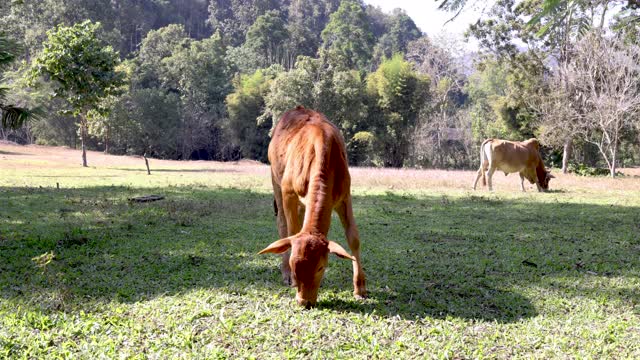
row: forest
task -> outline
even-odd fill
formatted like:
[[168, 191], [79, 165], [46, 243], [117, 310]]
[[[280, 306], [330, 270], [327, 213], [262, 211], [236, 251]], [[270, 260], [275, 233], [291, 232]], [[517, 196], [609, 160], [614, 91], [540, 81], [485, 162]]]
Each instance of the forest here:
[[[113, 154], [144, 155], [166, 159], [219, 160], [254, 159], [265, 163], [271, 130], [283, 112], [300, 104], [322, 112], [343, 132], [351, 165], [360, 166], [466, 169], [478, 167], [478, 145], [489, 136], [519, 141], [536, 136], [541, 140], [547, 166], [562, 168], [563, 172], [618, 174], [618, 168], [640, 165], [640, 13], [636, 1], [590, 0], [498, 0], [489, 2], [480, 18], [468, 28], [465, 36], [478, 42], [478, 50], [471, 52], [458, 39], [442, 34], [425, 34], [406, 11], [398, 8], [389, 13], [359, 0], [4, 0], [0, 5], [0, 140], [98, 150]], [[440, 0], [441, 15], [444, 20], [474, 4], [474, 0]]]

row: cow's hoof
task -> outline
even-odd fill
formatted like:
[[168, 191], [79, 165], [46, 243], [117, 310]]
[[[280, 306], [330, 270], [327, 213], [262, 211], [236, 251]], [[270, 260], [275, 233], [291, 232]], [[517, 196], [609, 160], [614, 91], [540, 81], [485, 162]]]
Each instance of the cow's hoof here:
[[283, 274], [283, 281], [286, 286], [293, 286], [293, 282], [291, 277], [290, 274]]
[[359, 301], [362, 301], [366, 299], [367, 298], [367, 294], [365, 293], [363, 294], [354, 294], [354, 298]]

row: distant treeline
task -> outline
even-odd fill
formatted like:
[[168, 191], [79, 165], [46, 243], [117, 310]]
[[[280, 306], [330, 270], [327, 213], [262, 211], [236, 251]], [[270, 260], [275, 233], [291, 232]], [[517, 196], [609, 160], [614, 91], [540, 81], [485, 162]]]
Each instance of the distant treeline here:
[[[563, 148], [570, 151], [567, 160], [590, 165], [639, 164], [638, 105], [631, 94], [607, 93], [603, 80], [618, 76], [605, 66], [607, 57], [596, 70], [580, 66], [580, 52], [603, 48], [618, 59], [635, 57], [639, 30], [636, 10], [614, 5], [615, 1], [577, 1], [572, 9], [556, 6], [552, 12], [543, 0], [496, 1], [489, 15], [471, 26], [468, 33], [480, 41], [480, 52], [470, 54], [458, 39], [424, 34], [401, 8], [389, 13], [358, 0], [47, 0], [39, 1], [13, 1], [0, 8], [0, 30], [18, 44], [12, 49], [18, 57], [2, 74], [8, 100], [25, 107], [44, 108], [46, 113], [16, 130], [2, 129], [0, 135], [8, 140], [77, 147], [85, 123], [87, 147], [115, 154], [144, 154], [161, 158], [231, 160], [246, 158], [264, 161], [274, 122], [288, 109], [300, 104], [322, 112], [342, 130], [352, 165], [468, 168], [477, 166], [479, 141], [487, 137], [522, 139], [537, 136], [544, 141], [546, 158], [560, 167]], [[44, 77], [33, 83], [34, 62], [43, 53], [49, 30], [85, 22], [101, 23], [96, 35], [103, 45], [114, 48], [121, 60], [115, 69], [125, 80], [119, 91], [104, 97], [96, 112], [88, 108], [85, 116], [71, 110], [73, 101], [49, 95], [57, 90], [55, 79]], [[594, 113], [617, 117], [616, 124], [599, 124]], [[594, 89], [581, 79], [582, 75], [597, 71]], [[640, 84], [637, 68], [629, 64], [626, 74]], [[589, 91], [595, 91], [594, 99], [586, 98]], [[623, 95], [625, 102], [613, 103]]]

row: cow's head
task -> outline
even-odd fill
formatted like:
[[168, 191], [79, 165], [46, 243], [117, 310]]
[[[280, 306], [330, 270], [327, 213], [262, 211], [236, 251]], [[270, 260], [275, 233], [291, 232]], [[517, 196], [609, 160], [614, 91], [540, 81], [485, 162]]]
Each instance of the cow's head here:
[[333, 253], [342, 258], [346, 259], [355, 260], [352, 256], [347, 253], [345, 249], [335, 242], [326, 239], [325, 235], [319, 234], [300, 233], [300, 234], [275, 241], [260, 252], [260, 254], [269, 253], [281, 254], [291, 249], [291, 255], [289, 259], [289, 263], [291, 270], [292, 281], [297, 288], [297, 292], [296, 299], [299, 305], [307, 307], [315, 306], [317, 299], [318, 292], [328, 261], [328, 257], [329, 253]]
[[549, 183], [550, 179], [555, 178], [551, 173], [550, 171], [546, 170], [545, 169], [544, 175], [540, 181], [540, 187], [541, 187], [543, 191], [547, 191], [549, 188]]

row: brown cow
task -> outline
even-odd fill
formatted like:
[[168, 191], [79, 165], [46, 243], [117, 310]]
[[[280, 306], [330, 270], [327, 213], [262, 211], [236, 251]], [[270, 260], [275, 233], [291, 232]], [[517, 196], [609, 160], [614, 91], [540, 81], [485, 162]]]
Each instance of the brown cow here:
[[486, 185], [485, 172], [488, 179], [488, 186], [490, 191], [492, 191], [492, 179], [493, 173], [497, 170], [503, 171], [506, 175], [517, 172], [520, 174], [522, 191], [525, 191], [524, 182], [525, 177], [532, 184], [536, 184], [539, 192], [548, 190], [549, 184], [549, 180], [555, 177], [546, 170], [539, 152], [540, 145], [537, 139], [532, 138], [522, 142], [517, 142], [495, 139], [488, 139], [483, 142], [480, 149], [481, 164], [473, 185], [474, 191], [480, 177], [482, 177], [483, 185]]
[[[363, 298], [366, 294], [364, 273], [361, 266], [358, 230], [353, 216], [350, 191], [350, 178], [344, 141], [338, 129], [319, 113], [300, 106], [283, 114], [275, 128], [268, 152], [271, 169], [278, 229], [281, 238], [259, 252], [283, 254], [281, 268], [284, 281], [297, 288], [296, 300], [300, 305], [308, 307], [315, 305], [319, 288], [328, 260], [328, 254], [333, 253], [342, 258], [353, 260], [353, 281], [355, 298]], [[326, 238], [330, 226], [333, 209], [339, 215], [353, 256], [349, 255], [340, 245]]]

